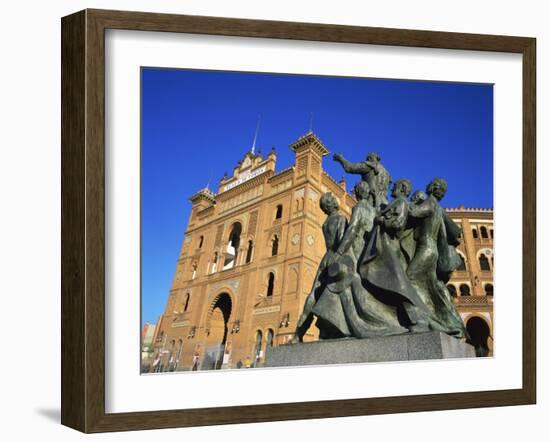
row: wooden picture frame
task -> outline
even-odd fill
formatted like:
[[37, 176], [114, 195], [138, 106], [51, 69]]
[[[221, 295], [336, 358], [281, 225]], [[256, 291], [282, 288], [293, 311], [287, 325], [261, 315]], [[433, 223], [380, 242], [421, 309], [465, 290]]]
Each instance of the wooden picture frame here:
[[[62, 424], [87, 433], [207, 425], [317, 418], [529, 404], [536, 402], [536, 98], [536, 42], [533, 38], [332, 25], [98, 10], [86, 10], [62, 18], [62, 350]], [[105, 410], [105, 107], [105, 29], [153, 31], [297, 40], [516, 53], [523, 56], [523, 240], [522, 387], [518, 389], [306, 402], [107, 414]]]

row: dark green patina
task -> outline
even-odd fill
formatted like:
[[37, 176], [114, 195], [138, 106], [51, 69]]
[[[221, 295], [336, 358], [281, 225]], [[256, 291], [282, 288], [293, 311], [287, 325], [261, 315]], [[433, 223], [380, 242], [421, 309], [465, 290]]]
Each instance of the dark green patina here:
[[336, 198], [330, 193], [324, 194], [320, 201], [321, 209], [328, 215], [323, 225], [323, 230], [327, 251], [321, 262], [310, 294], [306, 300], [303, 312], [298, 322], [294, 342], [300, 342], [315, 318], [321, 339], [352, 337], [360, 338], [432, 331], [440, 331], [459, 338], [468, 337], [463, 322], [453, 304], [446, 286], [451, 274], [461, 263], [455, 247], [459, 244], [460, 229], [449, 217], [439, 204], [447, 190], [447, 182], [441, 178], [435, 178], [427, 185], [426, 192], [416, 191], [409, 200], [413, 185], [408, 179], [400, 179], [393, 184], [390, 202], [387, 197], [392, 177], [382, 165], [378, 154], [372, 152], [363, 163], [350, 163], [341, 155], [335, 155], [333, 159], [341, 164], [346, 172], [360, 175], [361, 179], [354, 188], [357, 203], [348, 222], [340, 212]]

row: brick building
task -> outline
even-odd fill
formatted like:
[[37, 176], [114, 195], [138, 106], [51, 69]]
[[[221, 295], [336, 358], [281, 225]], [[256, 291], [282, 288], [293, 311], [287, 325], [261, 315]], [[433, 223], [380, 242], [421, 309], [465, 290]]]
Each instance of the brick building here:
[[462, 227], [462, 240], [458, 250], [463, 260], [462, 266], [454, 272], [448, 286], [449, 290], [454, 296], [454, 302], [465, 323], [479, 356], [492, 355], [493, 349], [493, 302], [494, 286], [493, 277], [494, 255], [493, 242], [494, 238], [493, 209], [467, 209], [462, 207], [454, 209], [446, 209], [451, 218]]
[[[190, 198], [192, 208], [165, 311], [158, 323], [154, 341], [156, 371], [252, 367], [262, 364], [267, 346], [285, 344], [292, 336], [306, 297], [310, 292], [318, 264], [326, 251], [321, 227], [325, 217], [319, 206], [319, 199], [323, 193], [331, 191], [340, 203], [342, 213], [349, 217], [356, 200], [347, 192], [344, 180], [337, 182], [323, 170], [322, 161], [329, 151], [314, 133], [309, 132], [290, 145], [295, 154], [295, 164], [277, 173], [275, 169], [277, 157], [274, 150], [264, 157], [251, 151], [235, 166], [232, 175], [223, 177], [216, 193], [207, 188], [199, 191]], [[454, 298], [470, 330], [484, 332], [482, 321], [487, 325], [492, 337], [492, 300], [486, 292], [492, 282], [492, 211], [453, 209], [449, 213], [465, 230], [464, 243], [459, 247], [466, 266], [454, 275], [449, 287], [459, 293], [467, 285], [470, 294]], [[492, 340], [480, 338], [480, 353], [492, 351]], [[303, 340], [317, 340], [317, 330], [312, 326]], [[477, 265], [482, 252], [489, 263], [489, 271], [485, 270], [485, 263]], [[476, 239], [472, 237], [474, 227], [478, 231]]]

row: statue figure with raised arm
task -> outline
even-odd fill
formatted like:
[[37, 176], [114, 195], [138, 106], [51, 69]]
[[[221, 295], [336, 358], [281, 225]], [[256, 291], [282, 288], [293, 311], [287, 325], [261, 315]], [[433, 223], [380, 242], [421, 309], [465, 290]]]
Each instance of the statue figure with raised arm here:
[[361, 175], [362, 180], [366, 182], [369, 186], [370, 190], [369, 198], [374, 208], [378, 209], [388, 204], [387, 195], [392, 180], [391, 176], [381, 163], [380, 156], [375, 152], [370, 152], [367, 157], [366, 160], [358, 163], [352, 163], [347, 160], [340, 154], [335, 154], [333, 159], [341, 164], [345, 171], [348, 173]]
[[365, 248], [367, 240], [374, 226], [376, 211], [373, 207], [369, 198], [370, 190], [368, 183], [361, 180], [354, 188], [357, 205], [353, 208], [351, 217], [343, 237], [331, 259], [327, 269], [324, 289], [318, 300], [312, 308], [312, 312], [317, 318], [317, 325], [321, 324], [320, 331], [330, 331], [319, 336], [332, 338], [347, 337], [365, 338], [379, 336], [385, 336], [406, 333], [407, 329], [401, 326], [394, 306], [386, 304], [378, 299], [364, 285], [357, 270], [358, 262]]
[[365, 162], [354, 164], [347, 162], [341, 155], [334, 155], [347, 172], [361, 174], [362, 178], [354, 187], [356, 203], [348, 223], [341, 213], [335, 196], [327, 192], [320, 198], [320, 207], [327, 216], [322, 228], [327, 251], [321, 261], [311, 291], [306, 300], [302, 314], [298, 321], [293, 342], [300, 342], [315, 318], [320, 339], [353, 338], [371, 338], [409, 333], [441, 332], [457, 338], [469, 338], [465, 326], [453, 303], [446, 285], [453, 271], [462, 264], [456, 249], [459, 243], [460, 229], [439, 204], [447, 192], [447, 182], [441, 178], [432, 179], [425, 192], [416, 191], [409, 202], [413, 184], [407, 179], [397, 179], [392, 188], [392, 201], [388, 202], [386, 195], [391, 178], [380, 162], [379, 156], [371, 152]]

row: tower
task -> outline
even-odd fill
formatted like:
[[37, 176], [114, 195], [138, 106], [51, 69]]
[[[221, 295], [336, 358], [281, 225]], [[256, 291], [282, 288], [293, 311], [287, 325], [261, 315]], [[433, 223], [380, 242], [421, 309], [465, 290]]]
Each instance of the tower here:
[[[250, 148], [233, 169], [233, 173], [221, 179], [216, 193], [203, 188], [191, 197], [192, 208], [160, 332], [164, 335], [163, 346], [156, 348], [157, 356], [162, 352], [163, 366], [170, 370], [189, 370], [198, 358], [200, 369], [234, 368], [245, 365], [257, 366], [262, 364], [266, 346], [285, 344], [292, 336], [306, 297], [310, 293], [318, 265], [326, 250], [321, 227], [326, 215], [319, 209], [319, 199], [324, 192], [331, 191], [339, 201], [343, 212], [349, 216], [355, 200], [345, 191], [345, 186], [331, 178], [322, 168], [322, 160], [330, 152], [313, 132], [309, 132], [289, 146], [295, 154], [295, 164], [276, 172], [277, 153], [273, 148], [265, 158]], [[312, 327], [304, 340], [317, 339], [316, 328]]]

